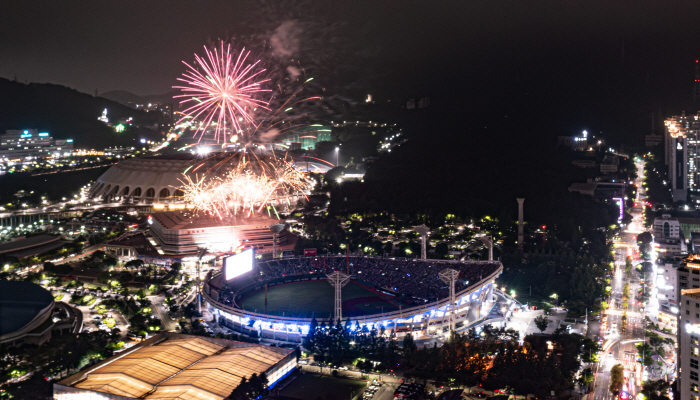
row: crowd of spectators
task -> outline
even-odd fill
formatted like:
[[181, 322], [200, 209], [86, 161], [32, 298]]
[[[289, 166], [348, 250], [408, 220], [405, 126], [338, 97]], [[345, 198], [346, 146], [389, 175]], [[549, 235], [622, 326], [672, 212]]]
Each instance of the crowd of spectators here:
[[447, 297], [449, 293], [449, 286], [439, 278], [438, 273], [448, 267], [461, 272], [456, 287], [457, 292], [485, 278], [496, 270], [500, 264], [496, 262], [487, 263], [465, 262], [460, 263], [416, 260], [400, 260], [387, 258], [367, 257], [313, 257], [311, 258], [295, 258], [274, 260], [259, 263], [260, 269], [267, 278], [272, 278], [298, 275], [321, 274], [329, 274], [337, 270], [347, 273], [368, 284], [406, 296], [416, 301], [430, 302]]

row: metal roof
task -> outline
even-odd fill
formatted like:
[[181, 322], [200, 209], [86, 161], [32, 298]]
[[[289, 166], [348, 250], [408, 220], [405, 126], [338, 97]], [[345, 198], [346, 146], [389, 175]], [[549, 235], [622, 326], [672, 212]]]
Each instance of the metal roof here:
[[[115, 356], [114, 360], [89, 373], [86, 378], [73, 386], [78, 388], [134, 398], [157, 399], [203, 400], [222, 399], [229, 395], [240, 383], [243, 377], [249, 378], [253, 373], [260, 374], [268, 370], [293, 351], [289, 349], [272, 348], [265, 346], [228, 347], [196, 337], [168, 339], [157, 344], [140, 348], [125, 355]], [[230, 342], [234, 345], [238, 342]]]

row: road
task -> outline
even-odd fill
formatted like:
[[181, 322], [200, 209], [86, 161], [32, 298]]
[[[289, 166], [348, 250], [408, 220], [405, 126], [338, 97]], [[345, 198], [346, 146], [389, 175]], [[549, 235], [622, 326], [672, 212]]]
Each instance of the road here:
[[148, 298], [151, 302], [152, 306], [152, 310], [157, 317], [161, 320], [163, 326], [166, 331], [174, 332], [176, 331], [177, 321], [170, 318], [165, 307], [165, 295], [159, 295], [157, 296], [149, 296]]
[[[610, 378], [610, 369], [616, 364], [622, 364], [625, 368], [625, 375], [628, 379], [629, 396], [633, 397], [638, 395], [643, 379], [661, 379], [659, 368], [652, 370], [651, 376], [647, 376], [640, 363], [636, 362], [637, 351], [636, 345], [646, 340], [646, 332], [645, 316], [649, 316], [655, 321], [658, 314], [658, 301], [653, 295], [646, 306], [637, 300], [637, 294], [641, 287], [641, 280], [647, 278], [634, 268], [629, 275], [625, 273], [626, 257], [632, 257], [634, 267], [640, 263], [637, 242], [637, 235], [648, 230], [643, 225], [643, 203], [646, 199], [646, 194], [642, 184], [644, 173], [644, 162], [637, 162], [638, 178], [634, 181], [638, 188], [637, 198], [633, 207], [628, 211], [634, 218], [615, 241], [614, 273], [611, 278], [612, 294], [609, 308], [606, 313], [608, 323], [599, 327], [599, 336], [605, 338], [604, 350], [601, 361], [596, 367], [598, 371], [595, 382], [595, 399], [612, 400], [613, 396], [609, 390]], [[624, 284], [629, 284], [630, 298], [628, 308], [624, 309], [622, 297]], [[674, 350], [669, 347], [665, 349], [668, 355]], [[623, 315], [627, 316], [626, 324], [623, 328]], [[656, 260], [651, 259], [652, 265]]]
[[[645, 308], [636, 299], [640, 284], [640, 276], [634, 268], [628, 276], [625, 272], [625, 261], [628, 256], [633, 257], [633, 265], [639, 264], [636, 238], [638, 234], [645, 230], [643, 223], [642, 201], [646, 199], [646, 195], [642, 185], [644, 174], [644, 162], [637, 162], [638, 177], [634, 183], [638, 186], [637, 198], [633, 207], [627, 211], [632, 215], [633, 220], [620, 234], [618, 239], [614, 240], [615, 247], [614, 270], [611, 280], [612, 294], [609, 308], [606, 313], [607, 317], [606, 324], [600, 324], [598, 336], [605, 338], [604, 350], [601, 360], [596, 367], [598, 371], [595, 382], [595, 399], [606, 400], [612, 400], [614, 395], [609, 391], [610, 377], [610, 369], [616, 364], [623, 364], [629, 379], [629, 393], [632, 398], [639, 392], [641, 380], [641, 367], [636, 361], [637, 350], [635, 345], [645, 339], [645, 326], [644, 322]], [[630, 286], [630, 299], [628, 309], [623, 311], [622, 291], [627, 282]], [[627, 321], [624, 327], [622, 316], [626, 313]]]

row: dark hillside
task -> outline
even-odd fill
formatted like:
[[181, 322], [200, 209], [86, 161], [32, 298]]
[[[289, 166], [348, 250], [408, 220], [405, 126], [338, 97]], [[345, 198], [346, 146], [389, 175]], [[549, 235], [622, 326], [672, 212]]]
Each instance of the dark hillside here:
[[[60, 139], [73, 138], [76, 148], [93, 148], [98, 149], [118, 145], [129, 146], [137, 144], [141, 138], [154, 139], [161, 137], [152, 122], [153, 117], [107, 99], [92, 96], [60, 85], [31, 83], [25, 84], [0, 78], [0, 134], [9, 129], [20, 129], [33, 128], [51, 133], [53, 137]], [[152, 127], [154, 129], [131, 127], [122, 133], [118, 133], [97, 119], [105, 108], [108, 110], [108, 118], [112, 121], [133, 116], [135, 124]]]

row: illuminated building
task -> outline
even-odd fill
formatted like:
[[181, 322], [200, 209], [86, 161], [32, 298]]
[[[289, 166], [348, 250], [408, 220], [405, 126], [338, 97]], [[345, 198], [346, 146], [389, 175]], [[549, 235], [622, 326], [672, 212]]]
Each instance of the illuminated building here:
[[[278, 219], [258, 215], [240, 219], [239, 221], [221, 220], [207, 216], [196, 216], [188, 212], [176, 211], [169, 211], [152, 214], [148, 219], [151, 234], [155, 242], [156, 249], [166, 255], [182, 255], [196, 253], [199, 247], [205, 247], [214, 252], [231, 252], [241, 246], [255, 249], [257, 253], [271, 252], [273, 245], [273, 234], [270, 230], [271, 225], [279, 223]], [[290, 234], [284, 231], [278, 234], [278, 248], [281, 252], [291, 246]]]
[[70, 155], [73, 149], [73, 139], [61, 140], [56, 140], [46, 132], [39, 132], [35, 129], [29, 129], [27, 130], [6, 130], [6, 134], [0, 135], [0, 160], [21, 160], [29, 157], [44, 158], [52, 157], [56, 158], [64, 156]]
[[331, 141], [331, 129], [330, 127], [318, 124], [313, 125], [301, 128], [289, 133], [282, 139], [279, 141], [290, 147], [291, 146], [295, 149], [301, 149], [306, 150], [315, 149], [317, 143], [324, 141]]
[[[218, 322], [237, 332], [248, 335], [255, 334], [262, 338], [295, 343], [300, 343], [308, 332], [312, 319], [311, 312], [307, 315], [281, 315], [247, 310], [228, 300], [221, 294], [228, 290], [235, 292], [237, 297], [242, 296], [251, 291], [259, 290], [267, 284], [271, 286], [327, 278], [321, 274], [296, 274], [263, 278], [255, 272], [227, 281], [223, 272], [217, 275], [205, 283], [203, 295], [213, 314], [218, 317]], [[476, 322], [498, 324], [503, 321], [502, 316], [489, 322], [490, 313], [495, 304], [494, 281], [503, 272], [503, 265], [498, 261], [471, 261], [461, 262], [438, 260], [407, 260], [402, 262], [408, 267], [418, 262], [431, 263], [436, 269], [451, 268], [460, 271], [468, 271], [477, 268], [482, 270], [477, 281], [471, 282], [462, 289], [455, 293], [454, 314], [457, 326], [466, 327]], [[421, 331], [425, 334], [442, 332], [450, 326], [450, 319], [452, 312], [450, 296], [412, 307], [386, 312], [372, 311], [366, 314], [351, 317], [362, 327], [383, 325], [389, 332], [397, 333], [409, 331]], [[257, 268], [261, 270], [269, 270], [278, 260], [259, 261]], [[314, 298], [303, 309], [312, 310], [317, 307], [318, 299]], [[322, 263], [333, 257], [318, 257], [313, 262]], [[308, 263], [310, 258], [296, 259], [299, 264]], [[317, 314], [317, 318], [325, 318]], [[352, 267], [348, 267], [352, 274]]]
[[189, 176], [196, 180], [195, 173], [199, 172], [200, 177], [207, 167], [214, 165], [222, 159], [215, 157], [210, 157], [198, 172], [192, 170], [195, 163], [201, 162], [201, 158], [196, 155], [187, 153], [135, 158], [128, 158], [111, 167], [97, 179], [90, 189], [89, 196], [106, 202], [119, 201], [127, 203], [139, 203], [170, 202], [181, 199], [182, 193], [175, 188], [183, 185], [184, 173], [189, 171]]
[[665, 164], [667, 165], [673, 201], [687, 201], [689, 193], [700, 192], [700, 115], [686, 116], [684, 112], [682, 115], [669, 118], [665, 121], [666, 128], [665, 133]]
[[672, 218], [669, 214], [663, 214], [662, 217], [655, 218], [653, 225], [654, 241], [660, 251], [669, 255], [679, 255], [686, 252], [687, 248], [684, 235], [679, 222], [676, 218]]
[[[700, 370], [700, 288], [695, 289], [686, 289], [681, 291], [680, 300], [680, 314], [678, 318], [678, 344], [679, 344], [676, 363], [677, 367], [677, 378], [676, 382], [681, 400], [698, 400], [700, 395], [698, 388], [700, 384], [699, 378]], [[699, 264], [696, 268], [700, 268]]]
[[294, 349], [251, 344], [227, 340], [164, 332], [82, 371], [54, 384], [54, 400], [103, 399], [166, 399], [223, 400], [240, 384], [243, 378], [249, 379], [253, 374], [266, 374], [269, 388], [273, 386], [297, 367], [297, 361]]

